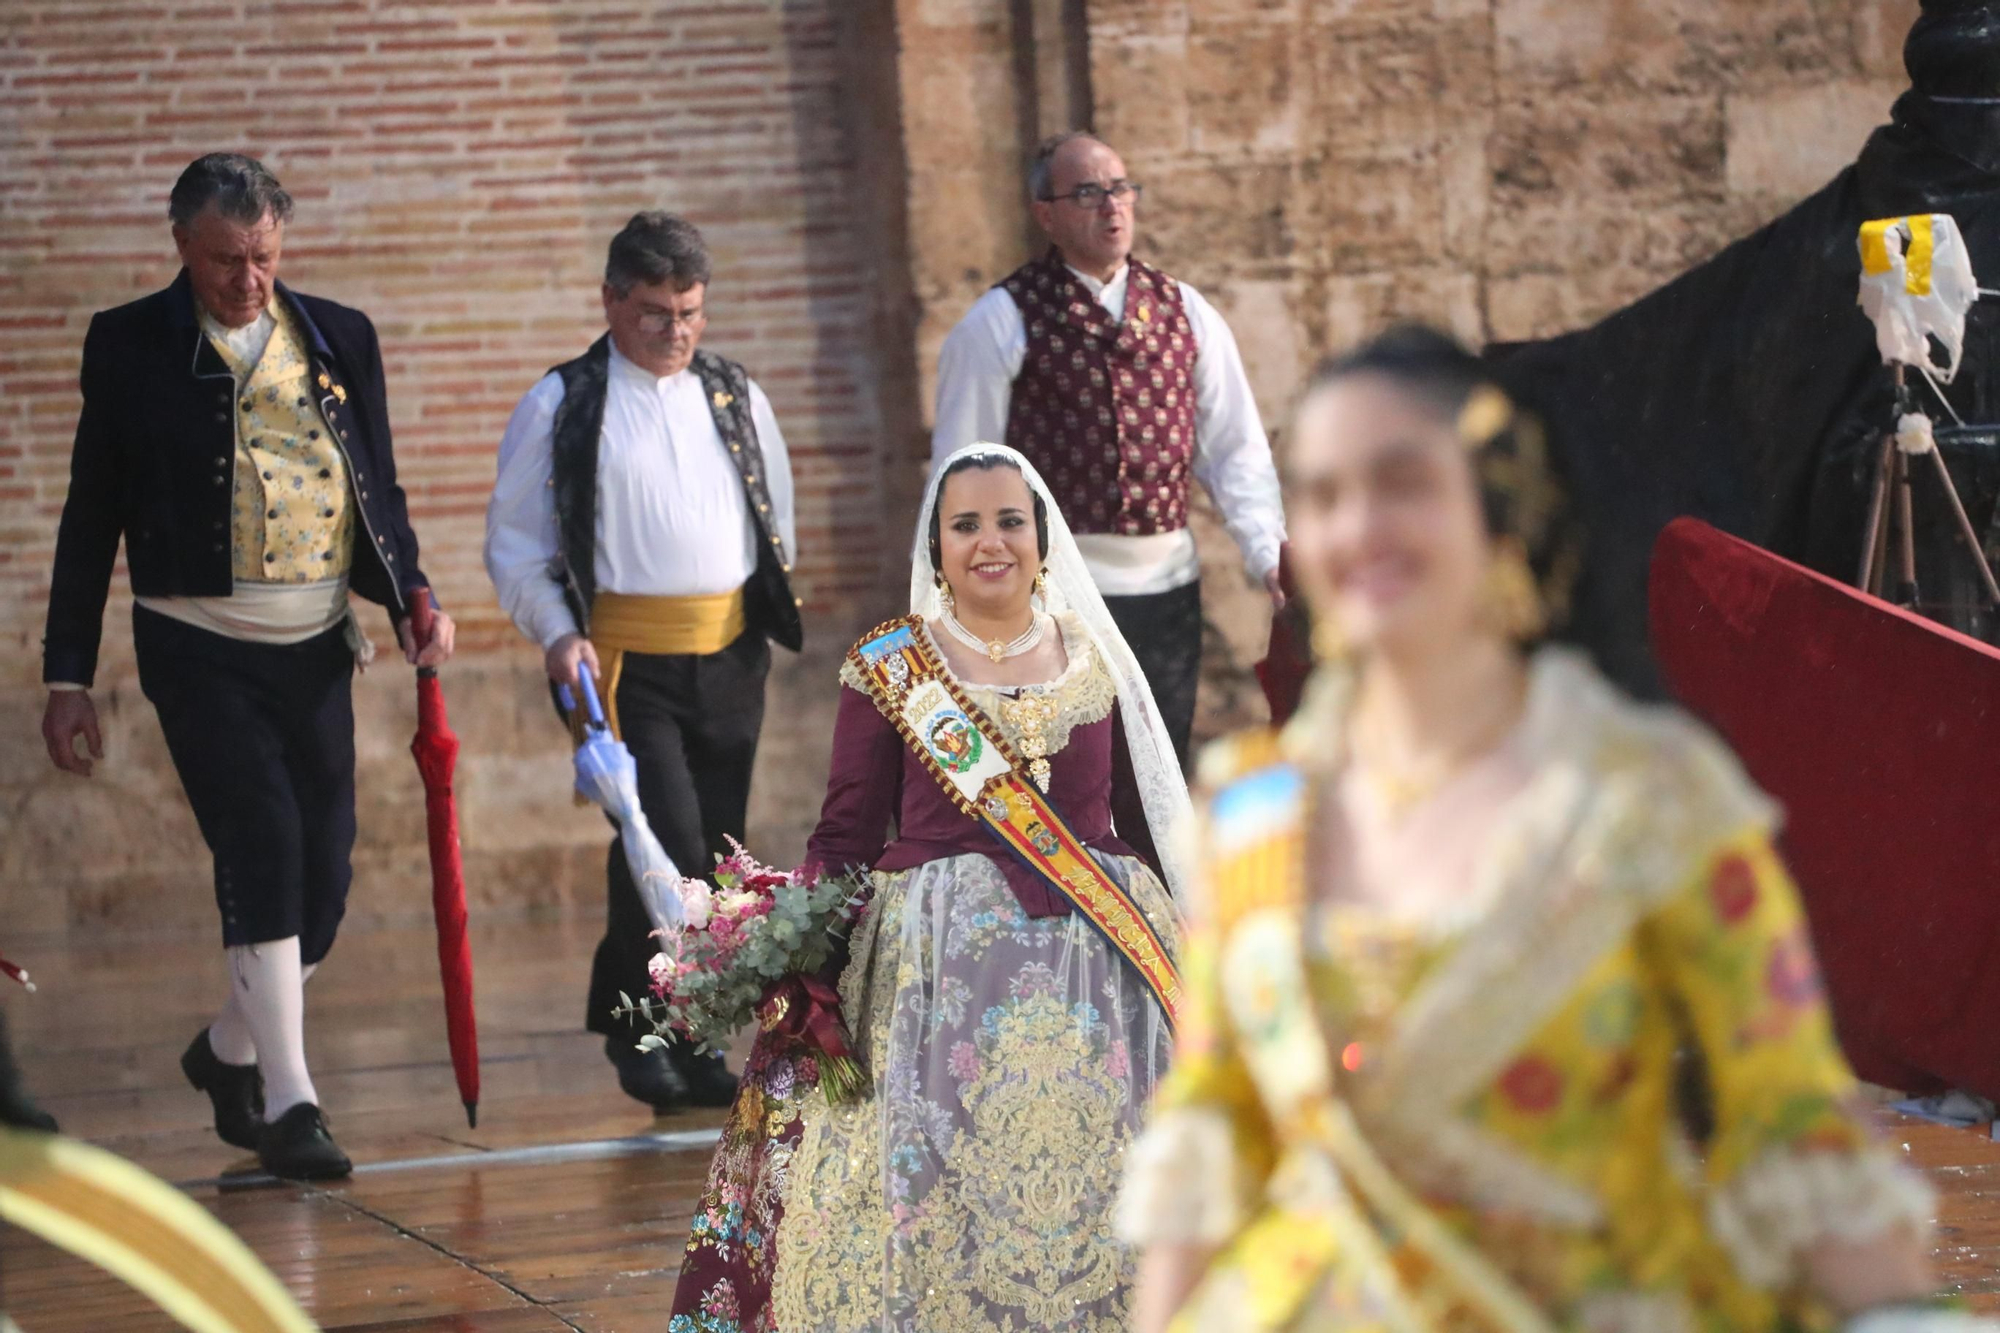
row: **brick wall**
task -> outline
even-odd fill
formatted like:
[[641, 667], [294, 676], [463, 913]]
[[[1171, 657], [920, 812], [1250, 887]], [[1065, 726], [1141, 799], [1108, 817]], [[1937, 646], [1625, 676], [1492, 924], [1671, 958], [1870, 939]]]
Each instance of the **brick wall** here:
[[[845, 124], [837, 0], [554, 2], [89, 3], [10, 0], [0, 21], [0, 643], [0, 935], [110, 924], [209, 923], [206, 859], [133, 676], [124, 572], [117, 576], [98, 691], [111, 756], [88, 784], [51, 771], [39, 743], [39, 642], [55, 525], [64, 495], [80, 344], [90, 313], [162, 287], [176, 272], [163, 209], [173, 177], [196, 154], [225, 147], [261, 157], [298, 200], [281, 274], [290, 285], [365, 309], [381, 331], [398, 453], [429, 574], [461, 624], [461, 658], [445, 674], [455, 724], [465, 742], [460, 783], [468, 877], [474, 896], [495, 905], [589, 906], [601, 881], [602, 822], [563, 803], [565, 759], [531, 651], [496, 611], [478, 556], [497, 440], [514, 401], [550, 364], [579, 352], [602, 328], [597, 293], [605, 242], [633, 210], [672, 207], [703, 225], [717, 259], [706, 344], [746, 362], [771, 396], [787, 435], [800, 494], [798, 575], [816, 655], [779, 666], [756, 807], [771, 856], [794, 854], [818, 796], [832, 696], [829, 660], [875, 607], [885, 532], [900, 555], [902, 519], [884, 524], [878, 341], [855, 209], [866, 189]], [[355, 905], [361, 918], [421, 910], [423, 836], [406, 744], [412, 720], [408, 669], [386, 662], [357, 686], [364, 793]]]

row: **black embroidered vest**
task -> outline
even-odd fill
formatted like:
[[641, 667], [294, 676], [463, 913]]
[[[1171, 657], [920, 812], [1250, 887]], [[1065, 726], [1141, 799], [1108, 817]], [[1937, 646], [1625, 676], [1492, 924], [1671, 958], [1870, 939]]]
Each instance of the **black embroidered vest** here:
[[[598, 458], [608, 382], [610, 341], [607, 333], [580, 357], [553, 368], [563, 381], [564, 395], [553, 420], [552, 480], [559, 531], [559, 567], [554, 572], [584, 633], [588, 635], [596, 587], [594, 564], [598, 508]], [[802, 623], [789, 580], [791, 555], [784, 548], [771, 506], [765, 464], [752, 419], [748, 375], [740, 364], [698, 349], [690, 366], [702, 384], [719, 433], [742, 480], [750, 518], [758, 534], [758, 566], [745, 588], [747, 623], [773, 641], [796, 652], [802, 645]]]

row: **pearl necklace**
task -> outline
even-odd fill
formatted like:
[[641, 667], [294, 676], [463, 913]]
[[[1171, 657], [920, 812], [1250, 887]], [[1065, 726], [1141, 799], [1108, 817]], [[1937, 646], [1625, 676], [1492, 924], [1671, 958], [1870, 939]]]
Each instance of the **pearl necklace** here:
[[1045, 635], [1047, 616], [1031, 611], [1031, 621], [1028, 629], [1011, 641], [1004, 643], [998, 640], [985, 641], [975, 635], [957, 619], [952, 608], [945, 607], [942, 614], [942, 621], [948, 632], [962, 643], [985, 654], [991, 662], [996, 663], [1027, 653], [1039, 645]]

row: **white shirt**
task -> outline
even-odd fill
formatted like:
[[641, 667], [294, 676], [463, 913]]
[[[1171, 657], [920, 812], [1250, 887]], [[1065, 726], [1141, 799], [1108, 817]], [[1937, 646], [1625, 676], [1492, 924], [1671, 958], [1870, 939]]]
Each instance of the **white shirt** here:
[[[1252, 575], [1260, 580], [1277, 567], [1285, 530], [1279, 481], [1237, 344], [1220, 314], [1189, 284], [1178, 283], [1195, 339], [1196, 436], [1192, 472], [1214, 500]], [[984, 441], [1004, 443], [1013, 384], [1025, 359], [1028, 333], [1015, 300], [1002, 286], [987, 291], [948, 336], [940, 354], [936, 419], [932, 444], [933, 466], [964, 445]], [[1101, 591], [1108, 595], [1137, 595], [1167, 591], [1197, 580], [1199, 567], [1191, 530], [1140, 537], [1078, 533], [1078, 546]], [[1114, 320], [1123, 321], [1129, 264], [1106, 283], [1070, 268]]]
[[[632, 595], [677, 596], [713, 595], [740, 588], [755, 572], [760, 538], [746, 503], [743, 482], [714, 421], [701, 381], [691, 369], [659, 378], [622, 356], [612, 346], [598, 464], [598, 506], [594, 570], [598, 589]], [[554, 415], [563, 397], [562, 379], [552, 371], [517, 404], [500, 444], [495, 492], [488, 509], [485, 563], [502, 607], [521, 631], [544, 648], [579, 628], [566, 604], [556, 571], [559, 543], [552, 461]], [[786, 446], [767, 397], [754, 381], [749, 386], [751, 415], [764, 461], [772, 514], [789, 560], [796, 559], [793, 487]]]
[[222, 341], [241, 364], [253, 368], [259, 364], [276, 327], [275, 317], [268, 306], [252, 323], [232, 329], [223, 326], [203, 309], [199, 313], [199, 320], [204, 331]]

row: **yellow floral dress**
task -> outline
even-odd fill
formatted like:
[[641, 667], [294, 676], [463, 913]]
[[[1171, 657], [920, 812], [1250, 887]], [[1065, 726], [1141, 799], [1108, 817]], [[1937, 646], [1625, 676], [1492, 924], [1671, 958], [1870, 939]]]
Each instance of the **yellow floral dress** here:
[[[1870, 1141], [1851, 1104], [1855, 1084], [1835, 1045], [1799, 900], [1771, 844], [1772, 812], [1716, 740], [1677, 713], [1628, 702], [1580, 658], [1553, 649], [1536, 657], [1521, 741], [1529, 775], [1483, 846], [1467, 918], [1432, 931], [1326, 903], [1307, 882], [1309, 833], [1321, 795], [1343, 766], [1344, 704], [1327, 681], [1285, 734], [1242, 737], [1211, 757], [1201, 831], [1202, 894], [1184, 956], [1185, 1001], [1173, 1068], [1158, 1093], [1148, 1133], [1132, 1151], [1119, 1227], [1131, 1243], [1195, 1242], [1221, 1250], [1175, 1326], [1182, 1330], [1588, 1330], [1592, 1333], [1807, 1329], [1828, 1326], [1799, 1283], [1800, 1254], [1823, 1237], [1863, 1238], [1930, 1217], [1927, 1190]], [[1712, 1123], [1698, 1141], [1676, 1096], [1686, 1051], [1696, 1052]]]

